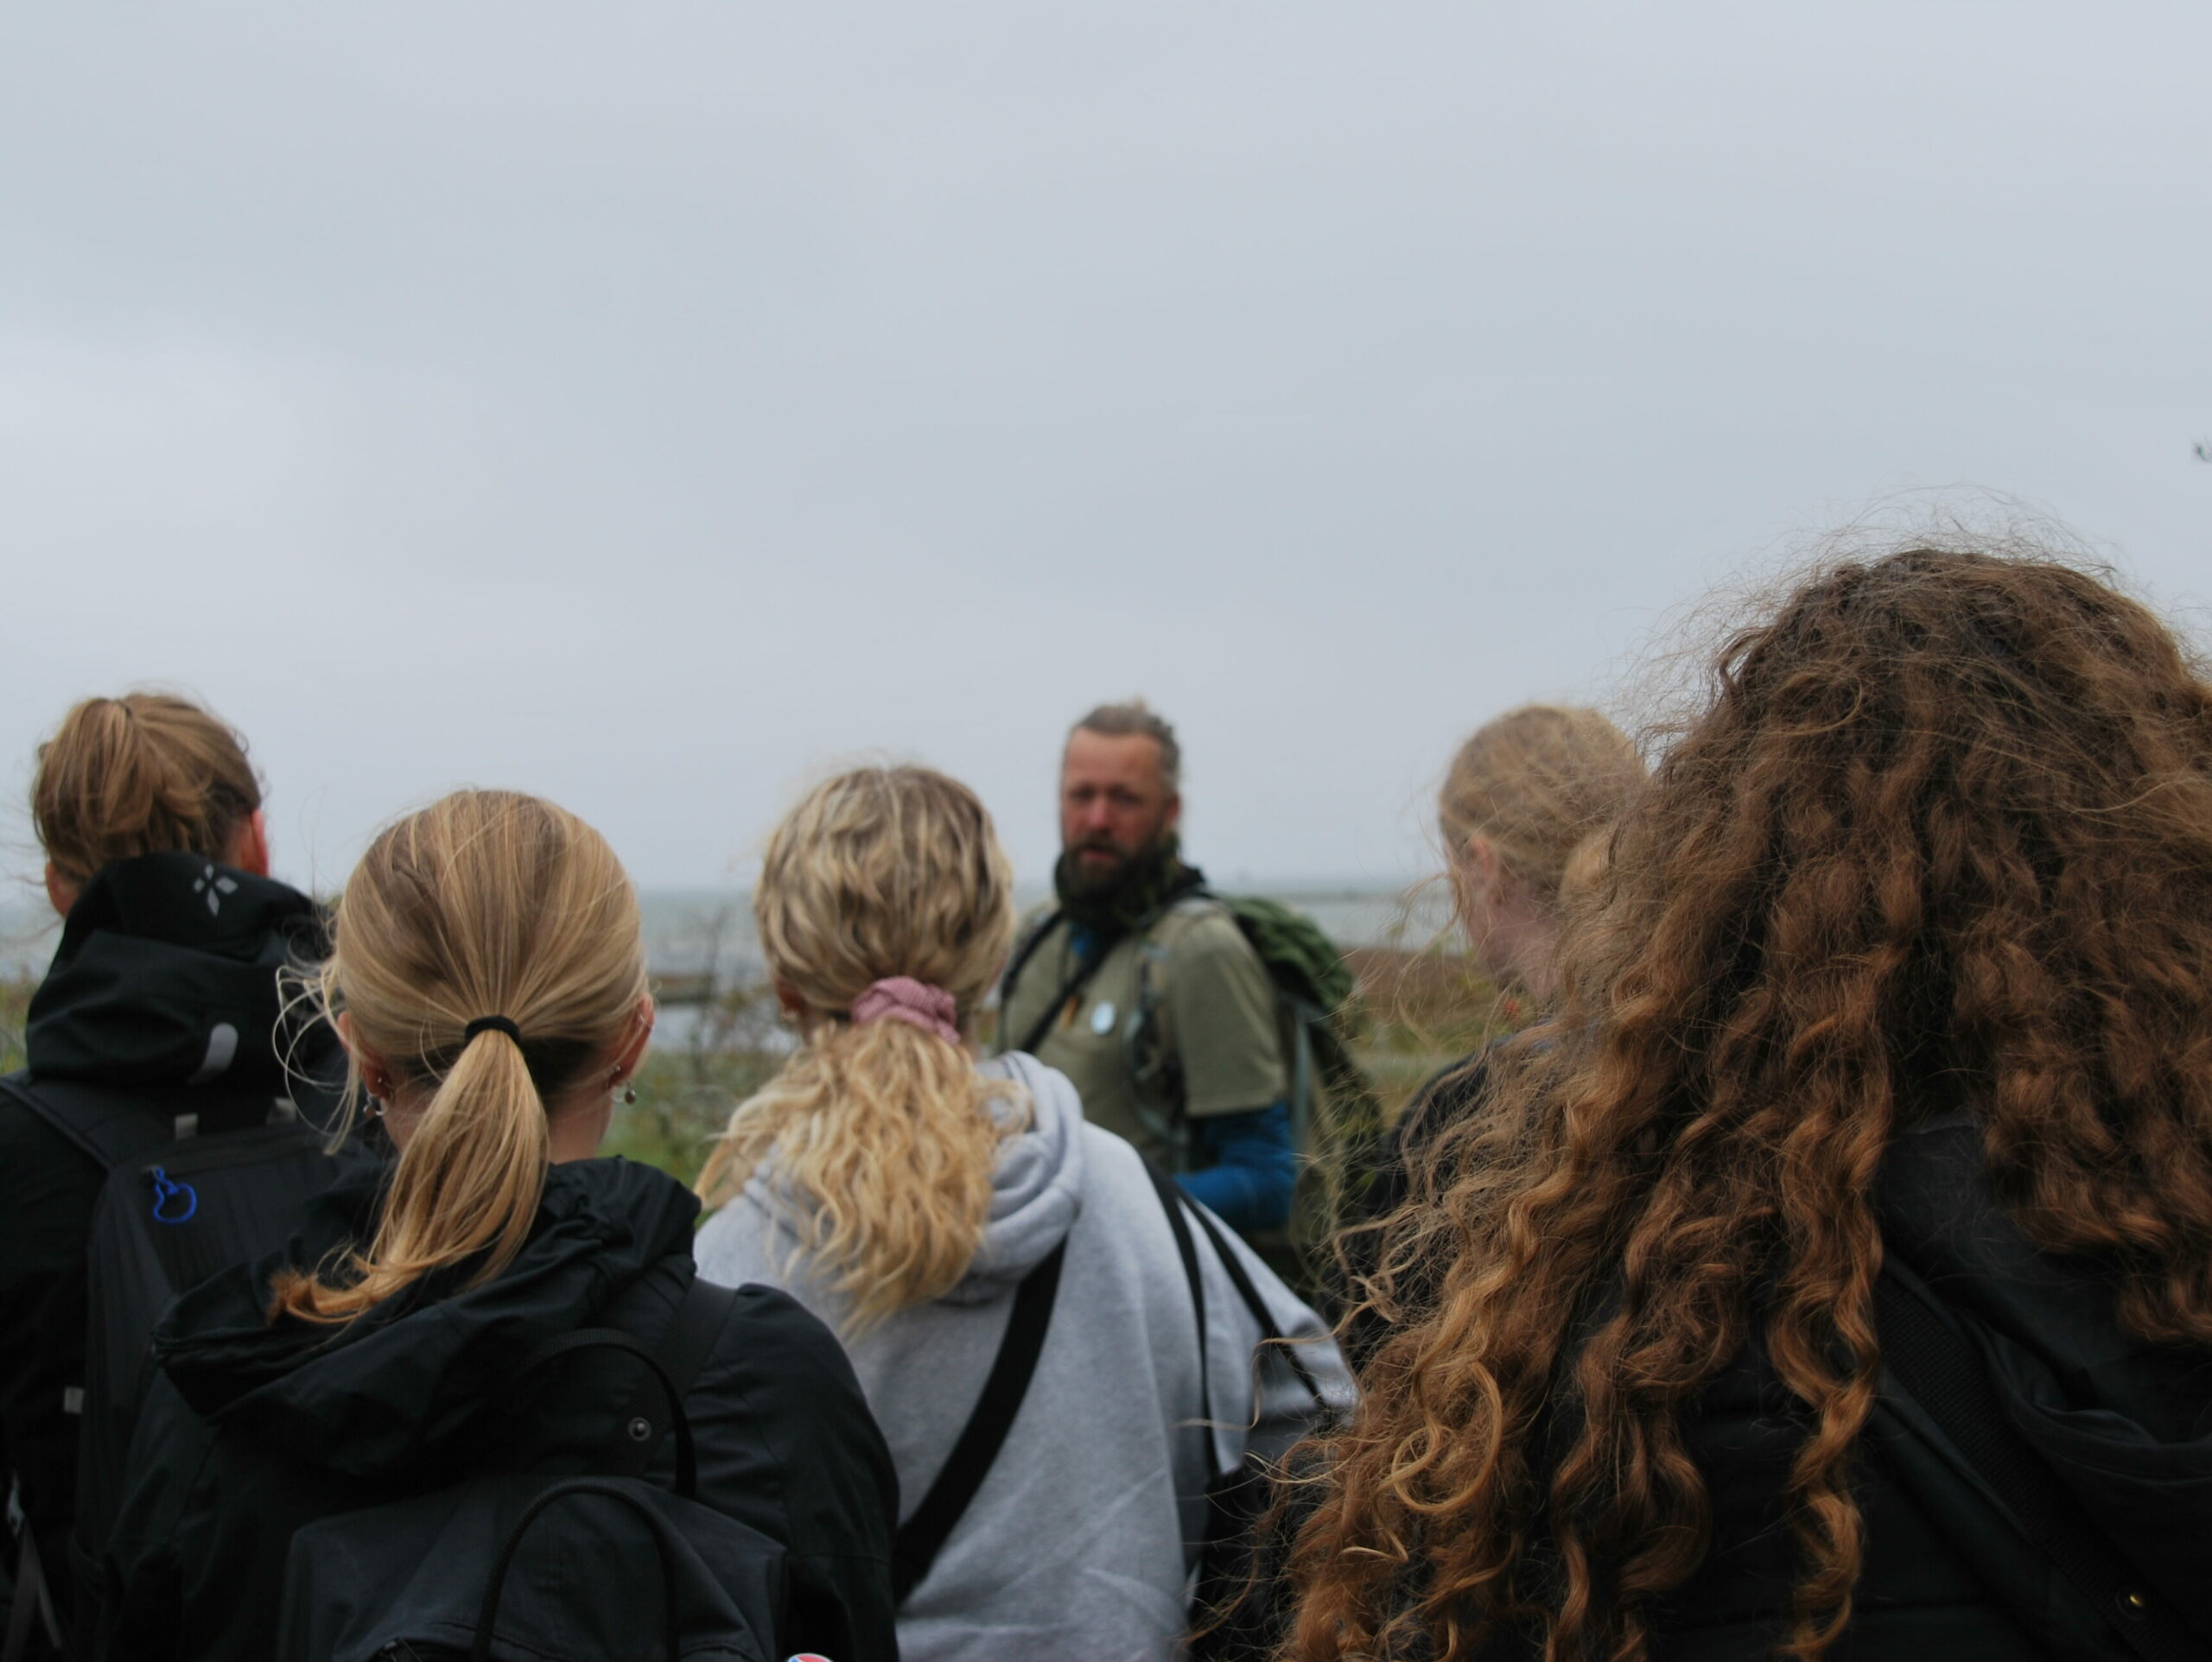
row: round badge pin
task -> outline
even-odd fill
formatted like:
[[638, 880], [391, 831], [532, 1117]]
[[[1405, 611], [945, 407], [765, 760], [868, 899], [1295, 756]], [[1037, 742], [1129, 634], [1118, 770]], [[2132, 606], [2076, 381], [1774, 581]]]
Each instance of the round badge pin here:
[[1109, 1034], [1113, 1030], [1116, 1015], [1116, 1005], [1110, 1001], [1102, 1001], [1095, 1008], [1090, 1023], [1093, 1032], [1101, 1037]]

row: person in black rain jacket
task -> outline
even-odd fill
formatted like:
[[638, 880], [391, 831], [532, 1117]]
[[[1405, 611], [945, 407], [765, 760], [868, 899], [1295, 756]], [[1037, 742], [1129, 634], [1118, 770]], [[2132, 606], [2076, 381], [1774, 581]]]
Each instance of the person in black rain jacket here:
[[1293, 1551], [1288, 1662], [1359, 1656], [1452, 1662], [1605, 1656], [1618, 1662], [1993, 1662], [2212, 1656], [2212, 683], [2154, 613], [2071, 563], [2007, 548], [1914, 546], [1825, 567], [1726, 644], [1708, 699], [1618, 826], [1609, 868], [1564, 944], [1554, 1014], [1491, 1053], [1483, 1104], [1439, 1148], [1440, 1184], [1392, 1220], [1383, 1279], [1403, 1266], [1424, 1297], [1366, 1362], [1358, 1416], [1339, 1437]]
[[[1511, 1023], [1548, 1005], [1558, 989], [1557, 958], [1569, 917], [1601, 875], [1612, 827], [1646, 782], [1646, 766], [1630, 739], [1601, 713], [1590, 708], [1535, 704], [1519, 707], [1484, 724], [1460, 745], [1439, 792], [1437, 827], [1458, 921], [1474, 964], [1497, 990], [1498, 1015]], [[1421, 1294], [1400, 1276], [1392, 1311], [1363, 1302], [1381, 1245], [1380, 1224], [1408, 1200], [1440, 1139], [1480, 1104], [1487, 1069], [1486, 1046], [1440, 1071], [1417, 1091], [1385, 1139], [1375, 1166], [1347, 1208], [1336, 1245], [1340, 1304], [1346, 1312], [1338, 1335], [1356, 1369], [1388, 1335], [1398, 1310], [1421, 1306]]]
[[[174, 696], [135, 694], [78, 704], [41, 751], [32, 802], [51, 900], [66, 922], [54, 960], [29, 1009], [27, 1087], [64, 1080], [129, 1094], [164, 1122], [177, 1113], [245, 1105], [258, 1116], [307, 1075], [331, 1071], [335, 1048], [326, 1034], [294, 1046], [283, 1035], [277, 971], [321, 952], [321, 914], [308, 897], [270, 879], [259, 785], [237, 735], [215, 716]], [[33, 1528], [57, 1610], [66, 1619], [73, 1603], [70, 1550], [80, 1422], [66, 1394], [85, 1380], [87, 1306], [86, 1251], [104, 1169], [11, 1091], [0, 1090], [0, 1447]]]
[[[461, 792], [397, 823], [372, 843], [339, 902], [321, 993], [401, 1155], [387, 1177], [341, 1183], [287, 1253], [220, 1275], [179, 1300], [156, 1335], [160, 1374], [132, 1449], [132, 1482], [103, 1574], [100, 1653], [115, 1658], [232, 1659], [272, 1654], [289, 1541], [305, 1523], [446, 1486], [473, 1471], [589, 1472], [618, 1434], [637, 1364], [594, 1352], [518, 1386], [518, 1364], [544, 1339], [582, 1327], [614, 1326], [656, 1344], [691, 1281], [695, 1196], [654, 1169], [592, 1157], [652, 1029], [634, 892], [597, 834], [550, 803], [508, 792]], [[827, 1329], [781, 1292], [747, 1288], [683, 1401], [697, 1442], [700, 1502], [763, 1532], [787, 1549], [792, 1580], [777, 1655], [812, 1648], [845, 1662], [895, 1659], [887, 1564], [897, 1489], [888, 1454], [842, 1349]]]

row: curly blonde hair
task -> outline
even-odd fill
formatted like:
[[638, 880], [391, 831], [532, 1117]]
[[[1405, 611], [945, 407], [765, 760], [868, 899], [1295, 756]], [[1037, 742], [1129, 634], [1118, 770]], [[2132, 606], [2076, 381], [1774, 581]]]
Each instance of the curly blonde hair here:
[[1914, 1082], [1940, 1079], [1976, 1115], [1997, 1198], [2038, 1246], [2099, 1266], [2127, 1329], [2154, 1342], [2212, 1346], [2212, 694], [2158, 618], [2090, 574], [2050, 560], [1917, 547], [1823, 571], [1720, 655], [1707, 707], [1624, 818], [1588, 926], [1569, 938], [1560, 1008], [1501, 1058], [1490, 1105], [1442, 1139], [1426, 1194], [1392, 1221], [1379, 1287], [1410, 1287], [1403, 1326], [1375, 1354], [1364, 1400], [1293, 1556], [1300, 1602], [1286, 1656], [1466, 1658], [1510, 1632], [1554, 1658], [1648, 1656], [1655, 1600], [1687, 1581], [1707, 1554], [1711, 1506], [1682, 1430], [1705, 1386], [1750, 1342], [1762, 1346], [1799, 1405], [1805, 1432], [1780, 1500], [1802, 1557], [1785, 1651], [1817, 1659], [1849, 1623], [1864, 1543], [1849, 1463], [1874, 1401], [1880, 1358], [1872, 1302], [1884, 1246], [1868, 1191], [1896, 1130], [1924, 1109]]
[[902, 1020], [849, 1021], [850, 1006], [877, 980], [905, 976], [950, 993], [963, 1024], [990, 989], [1015, 927], [1011, 867], [982, 803], [965, 785], [925, 767], [855, 769], [807, 793], [771, 836], [753, 905], [769, 974], [807, 1014], [804, 1042], [771, 1083], [736, 1108], [700, 1177], [699, 1191], [712, 1204], [729, 1200], [765, 1163], [808, 1202], [801, 1249], [830, 1271], [830, 1284], [849, 1299], [853, 1329], [948, 1291], [967, 1270], [982, 1240], [999, 1144], [1027, 1123], [1015, 1087], [980, 1075], [966, 1050]]

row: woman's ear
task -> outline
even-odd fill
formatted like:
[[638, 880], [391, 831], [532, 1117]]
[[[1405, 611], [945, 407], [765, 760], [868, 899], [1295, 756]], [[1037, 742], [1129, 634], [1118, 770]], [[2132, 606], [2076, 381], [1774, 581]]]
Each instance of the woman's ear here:
[[336, 1015], [333, 1024], [340, 1042], [353, 1061], [362, 1084], [371, 1096], [389, 1102], [395, 1093], [395, 1080], [386, 1062], [356, 1039], [349, 1013], [341, 1012]]
[[629, 1033], [617, 1050], [613, 1068], [613, 1082], [619, 1083], [633, 1076], [642, 1064], [655, 1024], [657, 1007], [648, 993], [640, 999], [634, 1012]]
[[1478, 834], [1470, 834], [1455, 857], [1455, 863], [1459, 868], [1462, 881], [1469, 893], [1480, 895], [1489, 904], [1496, 905], [1503, 897], [1503, 866], [1491, 842]]
[[54, 863], [50, 860], [45, 864], [44, 879], [46, 890], [51, 904], [57, 914], [66, 918], [80, 892], [80, 885], [74, 880], [64, 875]]
[[804, 999], [789, 982], [779, 978], [772, 983], [779, 1007], [788, 1016], [798, 1018], [805, 1012], [807, 1006]]

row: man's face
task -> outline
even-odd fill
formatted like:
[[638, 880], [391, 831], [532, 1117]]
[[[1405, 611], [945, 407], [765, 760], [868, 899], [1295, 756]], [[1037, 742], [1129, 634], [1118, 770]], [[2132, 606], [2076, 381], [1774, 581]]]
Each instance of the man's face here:
[[1075, 874], [1087, 890], [1109, 886], [1133, 860], [1150, 851], [1173, 828], [1179, 816], [1179, 797], [1168, 794], [1161, 782], [1158, 740], [1143, 734], [1111, 736], [1078, 728], [1071, 734], [1064, 758], [1059, 793], [1063, 848], [1071, 855]]

